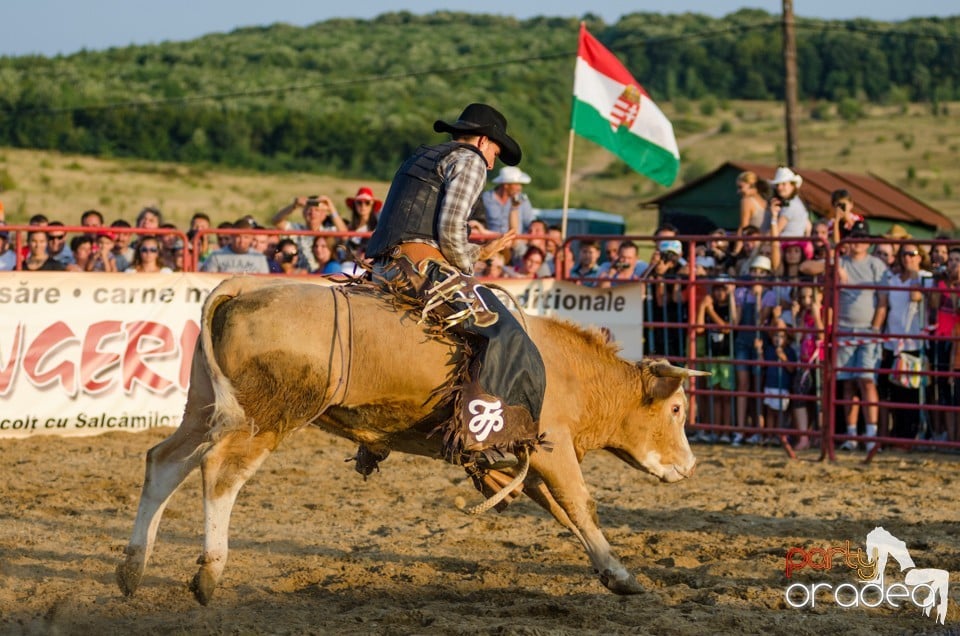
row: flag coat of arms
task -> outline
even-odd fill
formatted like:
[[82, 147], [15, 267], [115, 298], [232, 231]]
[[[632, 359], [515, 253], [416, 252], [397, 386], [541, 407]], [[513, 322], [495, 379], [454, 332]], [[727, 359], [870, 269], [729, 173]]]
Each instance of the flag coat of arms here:
[[679, 151], [670, 122], [645, 91], [613, 54], [599, 43], [581, 24], [574, 84], [574, 94], [571, 123], [574, 132], [595, 142], [617, 155], [636, 171], [665, 186], [673, 184], [679, 169]]

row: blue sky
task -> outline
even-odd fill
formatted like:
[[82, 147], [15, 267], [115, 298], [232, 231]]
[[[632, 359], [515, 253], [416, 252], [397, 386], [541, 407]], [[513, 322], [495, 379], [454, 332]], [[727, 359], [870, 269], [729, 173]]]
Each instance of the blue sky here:
[[[344, 5], [326, 0], [171, 0], [144, 2], [140, 0], [5, 0], [0, 17], [0, 55], [21, 55], [35, 53], [45, 55], [68, 54], [84, 48], [96, 50], [117, 46], [187, 40], [212, 32], [228, 32], [237, 27], [266, 25], [281, 22], [297, 25], [308, 25], [334, 17], [370, 18], [385, 12], [405, 10], [420, 14], [442, 9], [475, 13], [492, 13], [526, 18], [541, 15], [578, 17], [589, 11], [612, 23], [625, 13], [640, 12], [678, 13], [695, 12], [721, 17], [744, 6], [780, 13], [782, 0], [675, 0], [671, 2], [643, 0], [602, 0], [598, 2], [555, 0], [547, 4], [536, 2], [523, 3], [512, 0], [399, 2], [395, 0], [354, 0]], [[798, 16], [828, 18], [869, 17], [873, 19], [895, 21], [912, 17], [959, 15], [960, 9], [949, 0], [912, 0], [908, 2], [888, 0], [794, 0], [794, 11]]]

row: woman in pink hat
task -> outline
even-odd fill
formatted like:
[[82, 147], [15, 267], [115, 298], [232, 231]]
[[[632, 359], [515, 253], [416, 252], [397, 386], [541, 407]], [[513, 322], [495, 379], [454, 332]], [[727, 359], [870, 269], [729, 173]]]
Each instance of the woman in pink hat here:
[[[373, 232], [376, 227], [379, 213], [382, 207], [383, 201], [375, 198], [371, 188], [364, 186], [359, 188], [355, 197], [346, 197], [346, 203], [351, 212], [351, 217], [348, 227], [351, 232]], [[350, 237], [349, 242], [355, 245], [365, 244], [366, 239], [359, 237]]]

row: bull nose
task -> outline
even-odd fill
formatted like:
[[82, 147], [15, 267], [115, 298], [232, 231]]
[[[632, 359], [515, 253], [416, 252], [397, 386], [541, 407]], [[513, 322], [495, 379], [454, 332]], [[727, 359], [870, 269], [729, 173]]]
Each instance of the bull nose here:
[[680, 467], [679, 465], [675, 465], [677, 472], [685, 478], [691, 477], [695, 472], [697, 463], [697, 459], [693, 457], [690, 463], [687, 467]]

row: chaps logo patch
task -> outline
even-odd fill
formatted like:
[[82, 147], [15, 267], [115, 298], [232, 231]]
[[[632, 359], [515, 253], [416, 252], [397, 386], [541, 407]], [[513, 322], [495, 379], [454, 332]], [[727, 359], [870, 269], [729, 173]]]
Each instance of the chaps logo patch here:
[[484, 442], [492, 432], [498, 432], [503, 429], [504, 424], [502, 415], [503, 411], [501, 400], [489, 401], [483, 400], [478, 398], [470, 401], [468, 405], [468, 412], [473, 415], [467, 426], [478, 442]]

